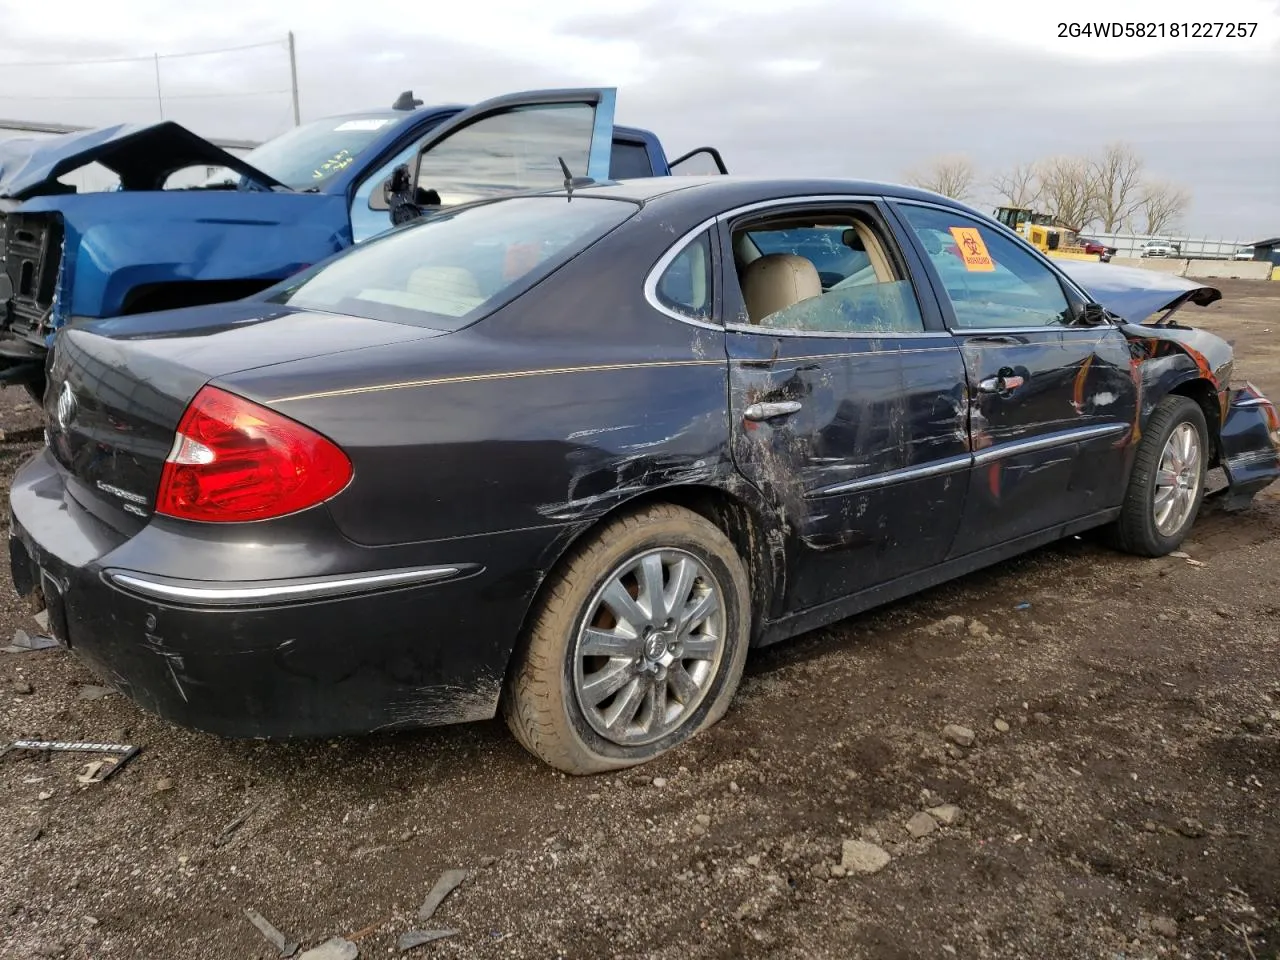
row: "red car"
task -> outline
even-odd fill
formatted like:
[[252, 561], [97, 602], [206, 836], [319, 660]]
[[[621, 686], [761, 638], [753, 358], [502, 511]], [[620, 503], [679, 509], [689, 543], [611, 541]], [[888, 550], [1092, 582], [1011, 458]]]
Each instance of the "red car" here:
[[1118, 249], [1113, 247], [1108, 247], [1100, 242], [1090, 238], [1084, 237], [1079, 237], [1079, 242], [1087, 254], [1097, 254], [1102, 262], [1108, 262]]

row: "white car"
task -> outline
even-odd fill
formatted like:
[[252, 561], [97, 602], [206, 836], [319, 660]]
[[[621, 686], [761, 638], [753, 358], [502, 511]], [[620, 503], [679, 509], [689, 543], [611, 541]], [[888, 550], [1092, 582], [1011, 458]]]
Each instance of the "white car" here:
[[1238, 261], [1250, 261], [1254, 259], [1254, 247], [1241, 247], [1235, 251], [1232, 259]]
[[1151, 257], [1176, 257], [1180, 251], [1178, 245], [1166, 240], [1152, 239], [1145, 242], [1140, 249], [1140, 257], [1144, 258]]

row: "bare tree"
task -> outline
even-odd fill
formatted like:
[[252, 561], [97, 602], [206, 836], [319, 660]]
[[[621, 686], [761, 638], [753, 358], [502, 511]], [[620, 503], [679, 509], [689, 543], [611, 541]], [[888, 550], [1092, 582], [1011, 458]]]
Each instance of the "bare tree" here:
[[1101, 157], [1090, 162], [1090, 173], [1096, 201], [1095, 212], [1103, 231], [1109, 233], [1123, 228], [1143, 204], [1143, 160], [1128, 144], [1117, 142], [1106, 145]]
[[1036, 165], [1032, 163], [1016, 164], [1009, 172], [997, 174], [992, 178], [991, 185], [1005, 205], [1021, 209], [1032, 209], [1039, 203], [1042, 190]]
[[1047, 159], [1038, 165], [1039, 181], [1041, 188], [1040, 202], [1046, 208], [1045, 212], [1059, 221], [1072, 231], [1079, 232], [1097, 219], [1097, 198], [1089, 161], [1081, 158], [1060, 156]]
[[976, 178], [974, 167], [968, 158], [961, 156], [945, 156], [934, 159], [923, 170], [908, 172], [907, 180], [910, 184], [963, 202], [971, 196]]
[[1158, 234], [1172, 229], [1177, 225], [1190, 204], [1190, 195], [1187, 190], [1175, 184], [1163, 181], [1148, 181], [1143, 187], [1139, 204], [1139, 208], [1144, 220], [1144, 232], [1149, 235]]

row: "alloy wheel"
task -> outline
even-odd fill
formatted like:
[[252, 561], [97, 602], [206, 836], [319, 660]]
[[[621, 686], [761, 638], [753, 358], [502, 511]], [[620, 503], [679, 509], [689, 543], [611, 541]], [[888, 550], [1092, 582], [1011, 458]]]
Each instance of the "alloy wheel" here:
[[1160, 534], [1167, 537], [1172, 536], [1184, 527], [1196, 505], [1202, 480], [1200, 436], [1194, 425], [1185, 421], [1178, 424], [1169, 437], [1161, 454], [1156, 476], [1153, 506], [1155, 525]]
[[632, 556], [614, 568], [591, 601], [575, 642], [573, 657], [573, 691], [586, 721], [597, 734], [618, 745], [631, 746], [654, 742], [682, 725], [702, 703], [717, 673], [724, 650], [724, 598], [721, 586], [700, 558], [680, 549], [657, 549]]

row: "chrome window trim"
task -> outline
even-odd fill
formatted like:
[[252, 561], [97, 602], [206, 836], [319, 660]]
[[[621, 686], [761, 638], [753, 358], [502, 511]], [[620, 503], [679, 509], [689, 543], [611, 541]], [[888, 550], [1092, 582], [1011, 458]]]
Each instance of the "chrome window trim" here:
[[1059, 324], [1048, 324], [1035, 326], [1009, 327], [958, 327], [947, 331], [952, 335], [976, 335], [989, 336], [994, 335], [1045, 332], [1090, 333], [1097, 335], [1108, 332], [1116, 331], [1116, 327], [1076, 327]]
[[813, 499], [834, 495], [850, 493], [860, 490], [877, 488], [911, 480], [926, 478], [969, 468], [973, 459], [972, 454], [963, 454], [921, 465], [895, 469], [887, 472], [843, 482], [805, 493], [805, 499]]
[[[749, 333], [754, 335], [820, 338], [831, 339], [877, 339], [881, 340], [900, 338], [936, 338], [951, 341], [953, 335], [948, 331], [929, 331], [907, 332], [893, 331], [881, 333], [854, 332], [850, 333], [815, 331], [795, 331], [752, 324], [730, 323], [725, 325], [724, 329], [740, 333]], [[955, 349], [953, 344], [949, 347], [937, 349]]]
[[420, 567], [375, 572], [366, 574], [323, 577], [284, 583], [264, 581], [265, 585], [253, 586], [243, 583], [216, 584], [212, 582], [169, 579], [131, 571], [105, 570], [103, 576], [112, 584], [154, 599], [201, 604], [240, 604], [258, 601], [289, 601], [341, 596], [375, 589], [435, 582], [478, 570], [476, 565], [459, 565]]
[[651, 307], [666, 316], [696, 327], [720, 331], [724, 329], [721, 324], [685, 315], [668, 307], [661, 302], [657, 294], [657, 285], [666, 269], [688, 246], [704, 233], [717, 224], [718, 216], [712, 216], [677, 239], [662, 255], [646, 275], [643, 289], [645, 299]]
[[1051, 448], [1073, 442], [1104, 437], [1132, 430], [1131, 425], [1124, 423], [1111, 423], [1090, 427], [1070, 429], [1023, 440], [1004, 442], [977, 452], [973, 456], [974, 466], [980, 466], [1013, 455]]
[[896, 355], [946, 351], [954, 354], [958, 352], [953, 344], [948, 346], [878, 350], [867, 350], [791, 356], [781, 356], [764, 358], [736, 357], [730, 358], [731, 363], [751, 365], [772, 365], [817, 360], [857, 359]]

